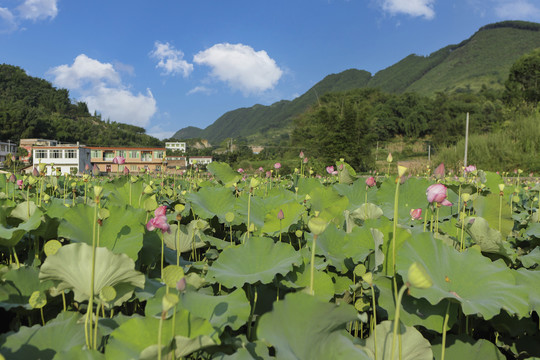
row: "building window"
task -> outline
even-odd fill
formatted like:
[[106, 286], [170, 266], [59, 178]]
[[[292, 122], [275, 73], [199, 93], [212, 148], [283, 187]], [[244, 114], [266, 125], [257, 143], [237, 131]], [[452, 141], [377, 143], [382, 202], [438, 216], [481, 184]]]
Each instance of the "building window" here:
[[35, 150], [35, 157], [36, 159], [40, 159], [47, 158], [47, 150]]
[[157, 165], [159, 166], [156, 166], [156, 171], [161, 171], [161, 166]]
[[91, 157], [94, 158], [99, 158], [103, 155], [102, 154], [101, 150], [91, 150]]
[[116, 152], [117, 156], [121, 156], [125, 158], [126, 158], [126, 151], [124, 150], [117, 150]]
[[125, 167], [125, 165], [118, 165], [118, 170], [119, 172], [123, 172]]
[[138, 170], [137, 165], [130, 165], [130, 171], [136, 171]]
[[50, 157], [53, 159], [57, 159], [62, 158], [62, 150], [51, 150]]
[[104, 153], [104, 159], [108, 161], [112, 161], [113, 160], [115, 156], [113, 151], [108, 151]]
[[164, 154], [164, 152], [162, 151], [154, 151], [154, 158], [157, 159], [162, 159]]
[[139, 151], [131, 151], [129, 152], [129, 156], [132, 160], [133, 159], [139, 158], [140, 154], [139, 156]]
[[65, 150], [65, 158], [73, 158], [71, 159], [77, 158], [76, 150]]

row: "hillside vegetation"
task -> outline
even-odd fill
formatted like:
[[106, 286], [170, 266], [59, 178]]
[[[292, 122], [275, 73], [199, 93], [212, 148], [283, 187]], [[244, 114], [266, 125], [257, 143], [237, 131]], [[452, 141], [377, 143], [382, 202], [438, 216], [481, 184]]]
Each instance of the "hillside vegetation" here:
[[102, 121], [100, 117], [89, 113], [86, 103], [82, 102], [72, 103], [67, 90], [54, 88], [48, 81], [39, 78], [28, 76], [23, 69], [12, 65], [0, 64], [0, 139], [18, 142], [20, 138], [39, 138], [54, 139], [64, 142], [80, 142], [88, 145], [135, 146], [159, 146], [163, 143], [158, 139], [145, 134], [145, 129], [140, 127], [111, 121]]
[[422, 95], [433, 96], [438, 92], [465, 92], [476, 91], [485, 87], [489, 89], [502, 90], [510, 67], [520, 56], [540, 46], [540, 24], [520, 21], [506, 21], [485, 26], [468, 39], [456, 45], [449, 45], [427, 56], [411, 55], [372, 76], [368, 71], [350, 69], [340, 73], [327, 76], [301, 96], [291, 101], [281, 101], [269, 106], [258, 105], [248, 108], [237, 109], [226, 113], [205, 129], [191, 127], [179, 130], [173, 137], [179, 139], [194, 137], [206, 138], [213, 144], [217, 144], [227, 138], [246, 137], [252, 142], [261, 144], [275, 141], [282, 134], [289, 134], [292, 130], [292, 119], [304, 112], [326, 93], [369, 87], [378, 88], [385, 92], [394, 93], [415, 92]]

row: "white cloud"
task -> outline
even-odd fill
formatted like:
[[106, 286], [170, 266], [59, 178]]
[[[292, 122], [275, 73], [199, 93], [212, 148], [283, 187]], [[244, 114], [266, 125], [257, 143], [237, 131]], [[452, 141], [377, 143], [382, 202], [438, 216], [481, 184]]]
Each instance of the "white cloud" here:
[[38, 20], [45, 19], [50, 17], [51, 19], [55, 18], [58, 12], [57, 4], [57, 0], [25, 0], [23, 4], [22, 4], [17, 8], [22, 18], [32, 20]]
[[182, 51], [176, 49], [168, 43], [161, 43], [156, 41], [154, 45], [154, 50], [150, 54], [151, 57], [160, 60], [156, 66], [156, 67], [164, 70], [163, 75], [172, 75], [182, 73], [185, 78], [193, 71], [193, 65], [188, 63], [188, 62], [182, 59], [184, 55]]
[[149, 124], [151, 118], [155, 113], [157, 109], [155, 100], [151, 92], [147, 89], [147, 95], [139, 94], [135, 95], [128, 90], [115, 88], [103, 87], [97, 87], [90, 95], [83, 96], [82, 100], [86, 102], [91, 113], [95, 110], [101, 114], [103, 120], [109, 119], [113, 121], [135, 125], [143, 127]]
[[210, 94], [214, 92], [213, 90], [208, 88], [204, 86], [196, 86], [196, 87], [190, 90], [187, 94], [188, 95], [199, 93]]
[[206, 50], [197, 53], [194, 57], [194, 62], [202, 65], [206, 65], [212, 68], [211, 75], [216, 78], [227, 83], [232, 89], [239, 90], [246, 95], [252, 93], [259, 93], [274, 88], [284, 72], [276, 65], [276, 63], [264, 50], [256, 51], [248, 45], [238, 44], [221, 43], [217, 44]]
[[69, 89], [76, 89], [80, 88], [89, 82], [95, 85], [104, 82], [116, 85], [120, 84], [120, 77], [111, 63], [102, 63], [97, 60], [90, 58], [83, 53], [75, 58], [73, 65], [61, 65], [50, 70], [49, 73], [55, 76], [54, 83], [59, 86]]
[[149, 89], [146, 95], [139, 93], [135, 95], [123, 85], [118, 73], [112, 64], [104, 63], [81, 54], [77, 56], [72, 65], [61, 65], [49, 70], [49, 74], [54, 75], [53, 83], [57, 86], [66, 88], [79, 94], [82, 101], [86, 102], [91, 113], [95, 111], [101, 114], [103, 119], [109, 119], [113, 121], [131, 124], [144, 127], [149, 124], [151, 118], [157, 111], [156, 101]]
[[175, 131], [168, 131], [164, 130], [159, 126], [152, 126], [147, 132], [147, 134], [157, 138], [161, 140], [170, 138], [177, 132]]
[[9, 33], [17, 29], [17, 25], [15, 17], [9, 9], [0, 7], [0, 34], [3, 33]]
[[433, 9], [433, 7], [435, 0], [380, 0], [379, 2], [383, 10], [390, 13], [392, 15], [400, 14], [400, 13], [409, 15], [415, 17], [423, 17], [427, 19], [433, 19], [435, 16], [435, 12]]
[[499, 18], [506, 19], [536, 20], [540, 19], [540, 8], [536, 5], [531, 2], [526, 0], [514, 0], [510, 1], [498, 1], [494, 9], [495, 13]]

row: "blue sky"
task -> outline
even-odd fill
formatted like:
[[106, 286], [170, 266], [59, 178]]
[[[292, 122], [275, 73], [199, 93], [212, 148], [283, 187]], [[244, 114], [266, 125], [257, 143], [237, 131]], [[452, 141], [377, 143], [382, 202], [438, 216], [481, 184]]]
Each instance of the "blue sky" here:
[[73, 101], [85, 101], [92, 112], [97, 111], [105, 119], [142, 126], [152, 135], [164, 139], [185, 126], [207, 127], [227, 111], [259, 104], [267, 105], [283, 99], [291, 100], [302, 94], [327, 75], [352, 68], [367, 70], [373, 74], [393, 64], [410, 54], [427, 55], [449, 44], [456, 44], [469, 37], [485, 24], [505, 20], [524, 20], [540, 22], [540, 0], [212, 0], [130, 0], [0, 0], [0, 62], [22, 67], [29, 75], [47, 79], [56, 87], [68, 89]]

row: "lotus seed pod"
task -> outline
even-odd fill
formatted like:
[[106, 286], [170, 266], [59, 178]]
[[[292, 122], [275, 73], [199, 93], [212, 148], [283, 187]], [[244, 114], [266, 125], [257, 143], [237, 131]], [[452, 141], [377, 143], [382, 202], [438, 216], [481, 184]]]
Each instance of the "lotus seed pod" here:
[[260, 181], [259, 180], [255, 178], [251, 178], [250, 183], [250, 188], [256, 188], [260, 183]]
[[500, 191], [502, 192], [503, 190], [504, 192], [505, 184], [499, 184], [498, 186]]
[[468, 202], [470, 200], [471, 196], [471, 195], [467, 193], [463, 193], [462, 196], [462, 198], [464, 202]]
[[308, 222], [308, 226], [312, 234], [317, 235], [319, 235], [324, 232], [327, 226], [328, 226], [328, 222], [325, 220], [321, 218], [317, 217], [312, 217]]
[[100, 300], [107, 303], [112, 301], [116, 298], [117, 294], [117, 293], [114, 287], [110, 286], [106, 286], [101, 289], [99, 296]]
[[398, 166], [398, 176], [400, 177], [404, 176], [407, 171], [407, 167], [399, 165]]
[[228, 212], [225, 214], [225, 218], [226, 222], [231, 223], [233, 221], [234, 221], [235, 216], [234, 213], [230, 212]]
[[179, 212], [179, 213], [183, 211], [185, 209], [185, 205], [183, 204], [176, 204], [174, 208], [175, 212]]
[[390, 153], [389, 153], [386, 160], [388, 163], [391, 163], [393, 160], [392, 154]]
[[169, 265], [163, 269], [163, 280], [166, 285], [171, 288], [175, 288], [178, 281], [180, 281], [185, 275], [182, 267], [175, 265]]
[[296, 230], [295, 233], [296, 237], [300, 238], [303, 234], [303, 231], [299, 230]]
[[47, 301], [46, 299], [46, 295], [40, 291], [34, 291], [31, 295], [29, 299], [29, 304], [32, 308], [36, 309], [38, 308], [42, 308], [46, 305]]
[[354, 269], [354, 274], [357, 276], [361, 277], [366, 274], [366, 267], [362, 264], [358, 264]]
[[519, 202], [520, 198], [519, 200], [519, 196], [515, 195], [512, 197], [512, 202], [516, 202], [515, 203]]
[[28, 179], [28, 184], [31, 185], [35, 185], [33, 184], [37, 183], [37, 179], [34, 176], [30, 176]]
[[46, 256], [50, 256], [56, 254], [56, 253], [62, 246], [62, 244], [57, 240], [53, 239], [46, 242], [43, 249], [46, 255]]
[[408, 275], [407, 273], [408, 281], [411, 286], [416, 288], [423, 289], [429, 288], [433, 285], [432, 281], [429, 275], [423, 266], [417, 262], [411, 264], [408, 270]]
[[374, 285], [373, 284], [373, 275], [370, 271], [362, 276], [362, 279], [370, 286]]
[[165, 313], [174, 307], [175, 307], [179, 300], [178, 296], [177, 295], [172, 293], [168, 293], [163, 296], [162, 301], [162, 309]]
[[143, 192], [146, 194], [151, 194], [153, 191], [152, 187], [149, 185], [148, 185], [144, 188]]

